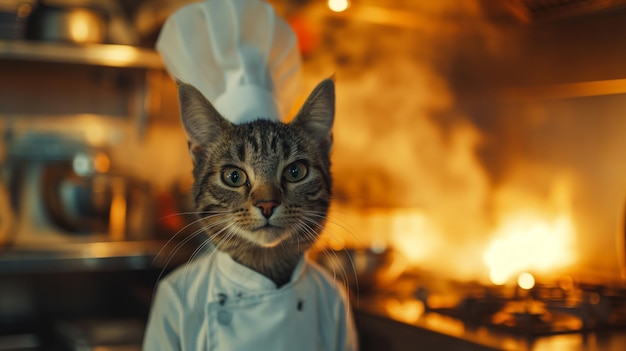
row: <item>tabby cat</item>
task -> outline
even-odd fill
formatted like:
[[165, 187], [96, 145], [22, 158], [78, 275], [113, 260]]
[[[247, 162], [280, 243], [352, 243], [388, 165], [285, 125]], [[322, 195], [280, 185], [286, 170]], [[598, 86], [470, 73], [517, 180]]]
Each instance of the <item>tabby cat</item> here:
[[330, 154], [335, 103], [334, 81], [327, 78], [315, 88], [293, 120], [289, 123], [275, 122], [263, 119], [243, 124], [233, 124], [223, 117], [200, 92], [191, 85], [178, 82], [182, 122], [188, 138], [190, 153], [194, 164], [192, 196], [201, 217], [199, 220], [211, 243], [219, 250], [228, 254], [236, 261], [268, 277], [279, 287], [287, 283], [296, 265], [304, 253], [316, 240], [325, 223], [331, 192]]

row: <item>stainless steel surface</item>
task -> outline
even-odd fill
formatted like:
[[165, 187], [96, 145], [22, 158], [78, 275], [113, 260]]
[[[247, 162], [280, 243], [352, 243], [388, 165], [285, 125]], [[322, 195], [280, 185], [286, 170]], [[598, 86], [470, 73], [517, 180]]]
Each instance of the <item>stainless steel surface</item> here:
[[0, 59], [5, 59], [46, 62], [54, 62], [103, 66], [114, 67], [132, 67], [154, 69], [161, 69], [163, 66], [162, 61], [157, 53], [153, 50], [124, 45], [98, 44], [93, 44], [86, 46], [79, 46], [70, 44], [20, 41], [0, 40]]

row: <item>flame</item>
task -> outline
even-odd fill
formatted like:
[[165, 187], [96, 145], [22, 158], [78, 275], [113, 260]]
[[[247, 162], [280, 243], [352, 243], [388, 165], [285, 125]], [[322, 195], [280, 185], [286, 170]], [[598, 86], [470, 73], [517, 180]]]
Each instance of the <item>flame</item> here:
[[327, 4], [328, 4], [329, 9], [335, 12], [340, 12], [344, 11], [349, 7], [350, 3], [348, 0], [328, 0]]
[[528, 270], [545, 271], [570, 264], [573, 260], [574, 255], [571, 247], [574, 235], [572, 220], [566, 215], [561, 215], [551, 220], [540, 215], [541, 214], [529, 212], [510, 215], [496, 232], [496, 238], [486, 250], [484, 256], [484, 261], [489, 268], [489, 275], [491, 282], [497, 285], [505, 284], [514, 275]]
[[391, 241], [395, 249], [403, 255], [409, 263], [416, 264], [423, 263], [433, 252], [437, 252], [437, 248], [440, 246], [438, 242], [439, 235], [437, 230], [424, 212], [418, 209], [406, 209], [402, 210], [396, 210], [394, 214], [390, 219], [391, 223]]
[[489, 278], [493, 284], [502, 285], [508, 282], [515, 276], [526, 272], [549, 273], [574, 263], [576, 256], [574, 247], [576, 234], [574, 223], [570, 214], [572, 187], [571, 178], [563, 174], [555, 177], [545, 196], [540, 197], [527, 191], [516, 182], [512, 182], [498, 191], [496, 195], [496, 202], [503, 214], [500, 221], [500, 226], [495, 229], [492, 235], [493, 239], [484, 252], [483, 259], [489, 270]]
[[410, 323], [417, 322], [424, 313], [425, 309], [423, 302], [418, 300], [410, 300], [402, 301], [395, 299], [390, 299], [385, 302], [385, 309], [394, 319]]
[[533, 288], [535, 285], [535, 279], [533, 275], [527, 272], [526, 272], [519, 274], [518, 280], [517, 282], [519, 287], [525, 290], [529, 290]]

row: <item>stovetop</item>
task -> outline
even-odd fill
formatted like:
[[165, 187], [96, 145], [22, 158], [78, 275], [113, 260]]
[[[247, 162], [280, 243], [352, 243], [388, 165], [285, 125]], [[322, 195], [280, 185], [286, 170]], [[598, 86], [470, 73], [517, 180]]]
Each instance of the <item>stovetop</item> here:
[[528, 290], [517, 287], [501, 288], [485, 287], [481, 290], [462, 296], [458, 303], [451, 308], [438, 308], [430, 305], [428, 293], [419, 289], [414, 295], [425, 305], [425, 310], [445, 314], [459, 319], [468, 325], [483, 326], [528, 337], [614, 329], [626, 330], [626, 288], [614, 285], [582, 284], [569, 284], [565, 286], [557, 284], [539, 284]]
[[530, 291], [516, 287], [487, 286], [476, 283], [442, 282], [423, 284], [417, 279], [406, 279], [385, 287], [352, 294], [356, 311], [388, 319], [423, 330], [432, 332], [480, 346], [487, 350], [574, 350], [621, 351], [626, 349], [626, 289], [620, 283], [610, 284], [596, 284], [576, 282], [569, 280], [546, 284], [537, 284]]

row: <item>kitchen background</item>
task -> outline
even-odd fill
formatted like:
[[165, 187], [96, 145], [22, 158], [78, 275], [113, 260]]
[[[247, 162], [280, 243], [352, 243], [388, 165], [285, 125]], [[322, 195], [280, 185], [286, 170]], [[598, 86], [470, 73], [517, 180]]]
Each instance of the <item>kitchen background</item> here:
[[[363, 349], [406, 350], [417, 343], [425, 349], [469, 350], [518, 349], [621, 350], [626, 343], [626, 314], [624, 221], [626, 198], [626, 64], [626, 1], [532, 0], [408, 1], [275, 0], [271, 2], [297, 32], [304, 63], [300, 103], [319, 80], [335, 74], [337, 85], [337, 113], [333, 151], [334, 195], [327, 231], [314, 254], [352, 290]], [[186, 194], [191, 184], [191, 167], [179, 118], [175, 88], [152, 47], [164, 19], [186, 1], [0, 0], [0, 118], [2, 174], [0, 192], [0, 349], [91, 349], [104, 345], [113, 349], [139, 345], [155, 280], [194, 254], [196, 239], [189, 227], [167, 242], [188, 223]]]

